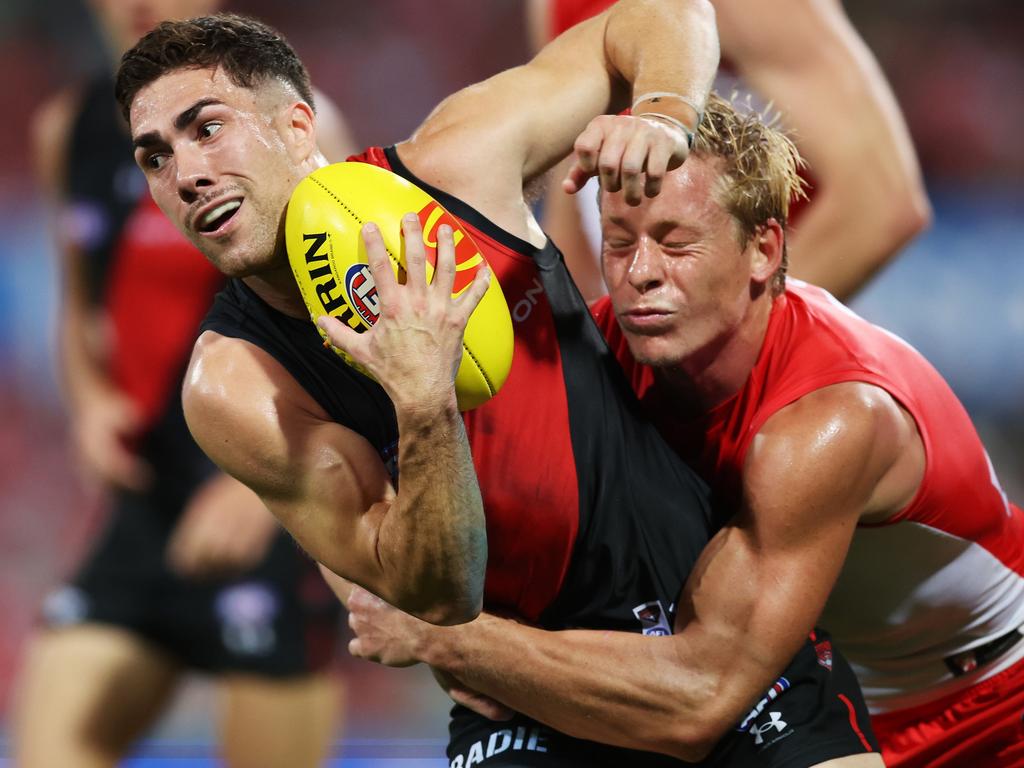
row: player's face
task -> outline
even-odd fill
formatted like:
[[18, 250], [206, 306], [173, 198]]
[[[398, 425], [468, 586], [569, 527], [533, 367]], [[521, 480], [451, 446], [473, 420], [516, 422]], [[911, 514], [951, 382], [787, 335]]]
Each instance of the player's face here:
[[317, 165], [308, 142], [316, 153], [310, 110], [277, 81], [250, 89], [234, 85], [221, 69], [176, 70], [157, 79], [141, 90], [131, 104], [130, 118], [136, 161], [143, 170], [155, 201], [172, 222], [225, 274], [241, 277], [279, 268], [284, 262], [282, 218], [292, 189]]
[[747, 248], [742, 248], [735, 222], [712, 194], [719, 176], [714, 163], [693, 156], [679, 169], [669, 174], [659, 195], [635, 207], [626, 204], [621, 193], [603, 195], [601, 209], [602, 235], [602, 266], [614, 311], [636, 360], [659, 368], [680, 365], [706, 366], [722, 351], [739, 330], [751, 304], [751, 263]]

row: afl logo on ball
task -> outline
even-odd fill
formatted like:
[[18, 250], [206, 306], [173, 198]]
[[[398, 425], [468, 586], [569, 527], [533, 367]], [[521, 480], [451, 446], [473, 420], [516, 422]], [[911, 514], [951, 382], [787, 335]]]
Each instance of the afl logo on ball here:
[[348, 269], [345, 278], [345, 289], [350, 305], [361, 318], [370, 326], [374, 325], [379, 318], [380, 308], [376, 285], [368, 266], [364, 264], [355, 264]]

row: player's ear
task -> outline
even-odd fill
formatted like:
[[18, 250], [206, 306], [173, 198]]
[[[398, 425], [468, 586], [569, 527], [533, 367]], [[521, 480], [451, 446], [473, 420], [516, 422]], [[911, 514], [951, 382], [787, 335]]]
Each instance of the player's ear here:
[[316, 118], [312, 108], [304, 101], [296, 101], [286, 108], [284, 116], [284, 137], [288, 145], [289, 152], [297, 162], [303, 161], [317, 151], [316, 130]]
[[751, 238], [748, 248], [750, 256], [751, 279], [756, 283], [765, 284], [769, 282], [778, 270], [783, 258], [784, 232], [777, 220], [770, 218], [767, 222], [757, 227]]

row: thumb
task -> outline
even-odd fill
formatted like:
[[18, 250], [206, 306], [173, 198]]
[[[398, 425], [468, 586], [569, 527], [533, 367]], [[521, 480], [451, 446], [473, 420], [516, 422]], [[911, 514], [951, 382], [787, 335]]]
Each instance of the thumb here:
[[324, 315], [317, 318], [316, 324], [327, 337], [327, 342], [342, 352], [347, 362], [365, 374], [371, 375], [365, 364], [370, 356], [367, 350], [368, 340], [361, 334], [336, 318]]

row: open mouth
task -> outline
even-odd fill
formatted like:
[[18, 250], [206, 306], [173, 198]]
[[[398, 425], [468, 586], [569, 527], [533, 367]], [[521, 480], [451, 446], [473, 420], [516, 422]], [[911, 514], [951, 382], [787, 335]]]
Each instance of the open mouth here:
[[228, 223], [234, 216], [243, 202], [239, 199], [236, 199], [227, 201], [216, 206], [199, 217], [197, 224], [197, 231], [204, 234], [211, 234], [218, 231]]

